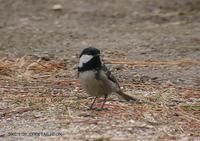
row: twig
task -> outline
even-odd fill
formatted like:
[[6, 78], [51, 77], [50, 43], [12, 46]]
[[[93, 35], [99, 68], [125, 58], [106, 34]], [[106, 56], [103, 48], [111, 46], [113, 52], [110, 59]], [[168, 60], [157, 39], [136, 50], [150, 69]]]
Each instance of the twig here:
[[74, 79], [70, 80], [65, 80], [57, 81], [53, 82], [53, 86], [55, 84], [59, 85], [62, 84], [72, 84], [76, 85], [80, 83], [79, 82], [77, 79], [72, 80]]
[[40, 63], [41, 59], [40, 57], [36, 62], [35, 60], [36, 63], [47, 69], [48, 69], [48, 67]]
[[25, 107], [17, 109], [17, 110], [5, 112], [3, 115], [4, 116], [11, 116], [13, 114], [21, 114], [25, 112], [36, 110], [38, 110], [40, 106], [41, 105], [35, 105], [31, 107]]
[[67, 107], [69, 117], [72, 117], [70, 107]]
[[123, 64], [137, 66], [144, 66], [159, 65], [174, 65], [189, 64], [193, 64], [200, 65], [200, 61], [194, 60], [184, 60], [168, 61], [122, 61], [108, 60], [103, 61], [107, 64]]
[[199, 123], [200, 123], [200, 120], [193, 116], [188, 114], [189, 113], [184, 112], [180, 107], [177, 107], [179, 111], [177, 111], [175, 112], [182, 116], [186, 118], [191, 120], [196, 121]]

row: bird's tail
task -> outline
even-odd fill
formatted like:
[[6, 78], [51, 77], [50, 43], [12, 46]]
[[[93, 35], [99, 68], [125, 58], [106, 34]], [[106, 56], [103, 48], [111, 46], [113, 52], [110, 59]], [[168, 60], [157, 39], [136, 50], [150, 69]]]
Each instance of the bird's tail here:
[[118, 94], [123, 98], [128, 101], [132, 100], [133, 101], [137, 101], [137, 99], [124, 93], [120, 90], [116, 92], [118, 93], [116, 94]]

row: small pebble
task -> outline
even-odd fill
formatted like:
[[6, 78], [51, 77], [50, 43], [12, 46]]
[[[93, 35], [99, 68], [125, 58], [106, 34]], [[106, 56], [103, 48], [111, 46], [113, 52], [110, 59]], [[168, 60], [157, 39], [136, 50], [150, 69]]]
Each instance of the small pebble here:
[[81, 87], [74, 87], [76, 88], [72, 91], [77, 92], [78, 92], [80, 88]]
[[52, 8], [52, 10], [59, 11], [63, 9], [62, 5], [58, 4], [55, 4]]

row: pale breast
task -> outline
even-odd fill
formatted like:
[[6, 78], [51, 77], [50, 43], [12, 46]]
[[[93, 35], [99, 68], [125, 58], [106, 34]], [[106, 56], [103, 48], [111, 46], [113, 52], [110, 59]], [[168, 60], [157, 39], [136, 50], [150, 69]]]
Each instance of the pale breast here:
[[101, 71], [97, 80], [96, 77], [97, 79], [96, 73], [97, 75], [97, 71], [84, 71], [86, 72], [82, 72], [79, 74], [79, 78], [82, 86], [87, 92], [89, 94], [93, 96], [102, 96], [110, 94], [113, 90], [113, 85], [110, 81], [109, 82], [104, 74], [103, 76]]

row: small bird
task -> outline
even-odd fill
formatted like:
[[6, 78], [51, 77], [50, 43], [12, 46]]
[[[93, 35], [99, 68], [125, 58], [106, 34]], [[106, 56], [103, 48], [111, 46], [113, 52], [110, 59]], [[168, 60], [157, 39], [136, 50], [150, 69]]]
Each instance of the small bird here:
[[100, 56], [100, 50], [94, 47], [89, 47], [87, 48], [86, 48], [81, 52], [80, 57], [78, 68], [78, 76], [80, 80], [80, 82], [82, 86], [86, 91], [88, 94], [95, 97], [90, 107], [90, 109], [93, 109], [93, 106], [97, 98], [102, 97], [103, 95], [104, 99], [103, 104], [102, 103], [101, 109], [103, 109], [105, 103], [108, 96], [109, 95], [112, 93], [116, 93], [118, 94], [126, 100], [128, 101], [131, 100], [135, 101], [136, 99], [122, 92], [118, 83], [116, 79], [111, 73], [105, 65], [105, 64], [102, 63]]

